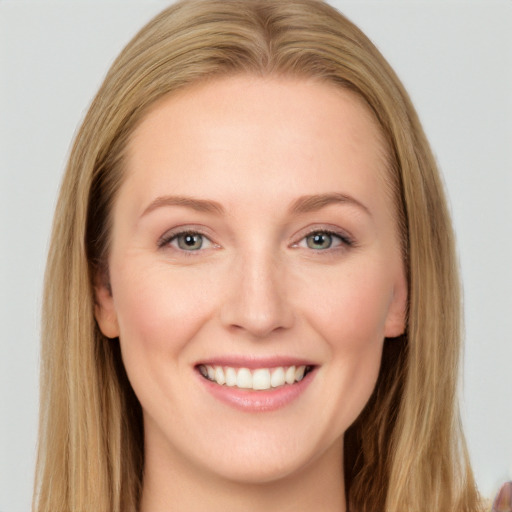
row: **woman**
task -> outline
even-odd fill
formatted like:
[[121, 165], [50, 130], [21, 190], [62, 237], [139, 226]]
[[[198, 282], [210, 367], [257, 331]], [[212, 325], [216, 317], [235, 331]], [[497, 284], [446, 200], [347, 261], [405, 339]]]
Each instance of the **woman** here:
[[363, 34], [332, 8], [314, 0], [286, 2], [254, 1], [188, 1], [172, 6], [149, 23], [124, 50], [112, 67], [88, 113], [73, 148], [57, 208], [46, 279], [43, 343], [42, 406], [35, 510], [196, 510], [206, 499], [210, 510], [281, 508], [364, 511], [481, 510], [466, 452], [455, 403], [460, 345], [460, 303], [452, 231], [440, 180], [427, 142], [408, 96], [387, 63]]

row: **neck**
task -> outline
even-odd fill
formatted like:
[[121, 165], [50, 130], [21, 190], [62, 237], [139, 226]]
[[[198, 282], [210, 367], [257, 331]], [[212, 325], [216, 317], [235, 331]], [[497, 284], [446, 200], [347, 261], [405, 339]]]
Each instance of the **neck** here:
[[207, 503], [209, 512], [224, 512], [228, 510], [243, 510], [249, 512], [262, 512], [286, 510], [302, 511], [321, 510], [325, 512], [346, 512], [343, 470], [342, 439], [335, 446], [300, 469], [279, 479], [258, 482], [236, 481], [205, 471], [175, 456], [171, 458], [163, 457], [162, 451], [153, 452], [150, 447], [146, 446], [146, 460], [142, 498], [140, 512], [193, 512], [203, 509]]

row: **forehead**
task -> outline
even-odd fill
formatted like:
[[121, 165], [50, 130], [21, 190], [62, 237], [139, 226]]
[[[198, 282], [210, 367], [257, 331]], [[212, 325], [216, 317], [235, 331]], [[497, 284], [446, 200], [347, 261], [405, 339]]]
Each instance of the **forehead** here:
[[[376, 117], [370, 108], [359, 94], [349, 89], [325, 80], [287, 76], [259, 76], [242, 74], [240, 75], [215, 77], [201, 81], [165, 95], [150, 106], [134, 130], [131, 138], [132, 144], [139, 139], [158, 122], [165, 122], [168, 128], [181, 125], [193, 116], [194, 128], [201, 128], [200, 121], [226, 121], [238, 112], [240, 118], [249, 114], [252, 120], [250, 124], [244, 119], [247, 128], [268, 121], [270, 117], [281, 119], [286, 118], [297, 122], [296, 133], [306, 121], [310, 125], [317, 123], [323, 124], [343, 109], [344, 113], [351, 114], [351, 124], [371, 128], [373, 139], [380, 145], [382, 150], [386, 150], [386, 143]], [[345, 130], [345, 136], [356, 139], [358, 135], [357, 130]], [[172, 110], [174, 115], [174, 124], [166, 114]], [[344, 119], [340, 119], [340, 130], [344, 123]]]
[[310, 193], [324, 193], [340, 187], [340, 178], [357, 192], [359, 181], [374, 181], [385, 194], [388, 189], [387, 148], [379, 126], [373, 114], [360, 97], [353, 92], [330, 83], [285, 77], [257, 77], [244, 75], [217, 79], [191, 86], [162, 98], [151, 107], [133, 133], [127, 148], [126, 180], [139, 196], [147, 193], [146, 201], [165, 192], [191, 192], [207, 195], [224, 180], [237, 186], [226, 188], [239, 195], [246, 189], [254, 195], [283, 190], [299, 193], [301, 185], [310, 189]]

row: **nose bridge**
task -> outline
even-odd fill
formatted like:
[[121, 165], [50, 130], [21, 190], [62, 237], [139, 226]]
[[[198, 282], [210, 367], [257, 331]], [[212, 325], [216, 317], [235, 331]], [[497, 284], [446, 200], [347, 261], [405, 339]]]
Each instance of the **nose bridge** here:
[[289, 328], [293, 320], [292, 311], [287, 299], [286, 276], [281, 260], [274, 250], [263, 247], [249, 248], [237, 256], [232, 272], [231, 280], [232, 284], [228, 300], [224, 306], [223, 321], [227, 326], [237, 328], [255, 337], [263, 337], [281, 328]]

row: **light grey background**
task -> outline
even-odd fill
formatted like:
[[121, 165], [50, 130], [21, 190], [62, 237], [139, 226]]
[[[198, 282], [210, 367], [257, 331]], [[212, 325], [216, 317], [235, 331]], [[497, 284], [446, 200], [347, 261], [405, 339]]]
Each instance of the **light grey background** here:
[[[512, 0], [446, 1], [338, 1], [331, 2], [362, 27], [394, 66], [413, 98], [444, 174], [456, 226], [465, 293], [467, 342], [464, 367], [463, 418], [475, 472], [482, 492], [491, 497], [500, 482], [512, 476], [512, 82]], [[57, 190], [73, 134], [112, 60], [141, 25], [169, 3], [162, 1], [90, 1], [0, 0], [0, 355], [0, 512], [29, 511], [37, 427], [39, 307], [44, 263]]]

